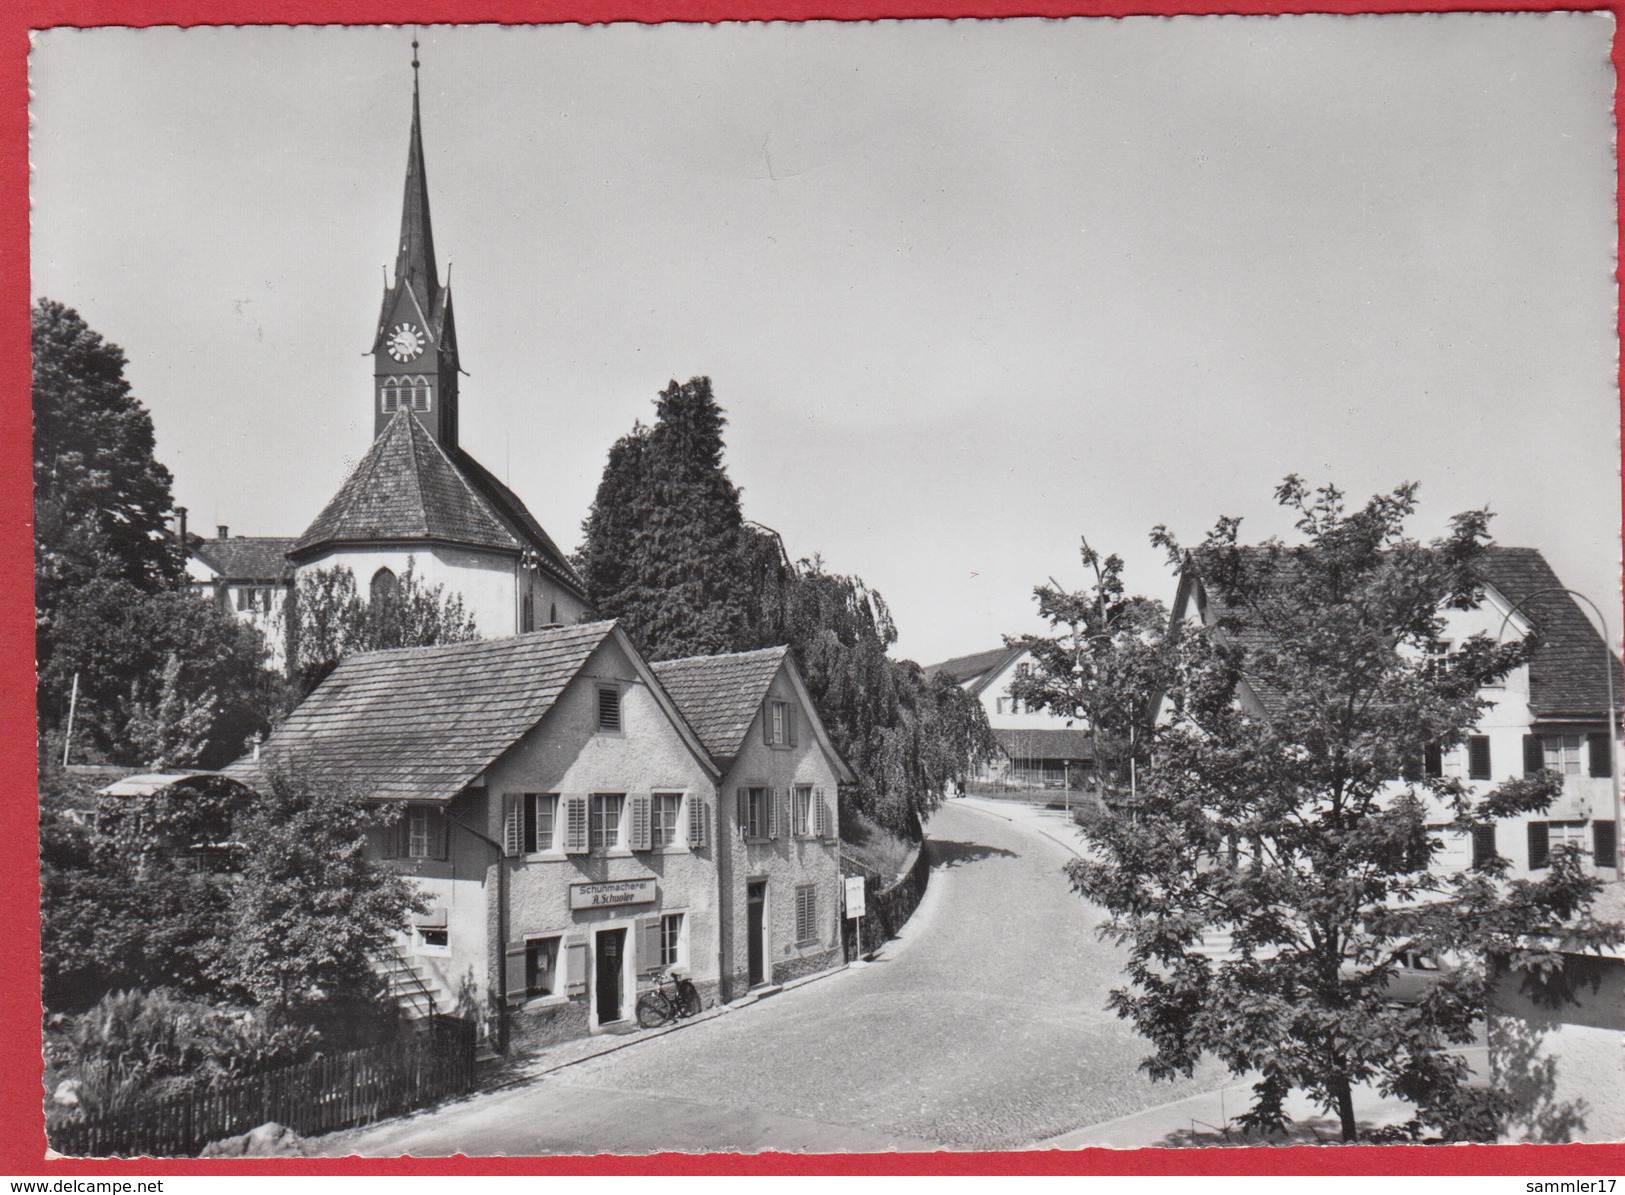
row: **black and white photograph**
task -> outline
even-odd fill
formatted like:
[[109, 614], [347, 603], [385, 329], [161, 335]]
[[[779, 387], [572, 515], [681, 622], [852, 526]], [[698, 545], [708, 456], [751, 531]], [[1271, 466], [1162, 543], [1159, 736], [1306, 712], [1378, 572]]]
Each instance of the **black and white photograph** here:
[[43, 1124], [53, 1156], [350, 1158], [1071, 1150], [1625, 1141], [1625, 887], [1621, 875], [1621, 487], [1613, 15], [1609, 11], [794, 22], [51, 28], [32, 33], [28, 82]]

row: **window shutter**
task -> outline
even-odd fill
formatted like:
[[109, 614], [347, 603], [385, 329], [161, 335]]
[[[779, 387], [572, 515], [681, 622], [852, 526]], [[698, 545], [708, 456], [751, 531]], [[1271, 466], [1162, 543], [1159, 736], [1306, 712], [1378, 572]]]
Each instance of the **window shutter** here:
[[1469, 775], [1471, 779], [1490, 779], [1492, 774], [1490, 743], [1488, 736], [1475, 735], [1468, 738], [1469, 758]]
[[505, 1002], [511, 1007], [525, 1002], [528, 994], [526, 970], [527, 954], [526, 943], [522, 940], [507, 942], [505, 949]]
[[513, 857], [521, 854], [520, 829], [520, 798], [514, 794], [503, 794], [503, 847], [505, 856]]
[[1526, 733], [1523, 737], [1523, 757], [1525, 774], [1533, 774], [1545, 769], [1544, 749], [1542, 741], [1540, 736]]
[[445, 811], [436, 807], [432, 812], [430, 825], [431, 831], [431, 856], [438, 860], [448, 859], [449, 835], [450, 826]]
[[785, 726], [787, 741], [790, 746], [795, 747], [798, 741], [797, 734], [796, 706], [792, 703], [785, 703]]
[[647, 794], [633, 794], [630, 798], [631, 805], [630, 848], [635, 851], [647, 851], [652, 849], [651, 814], [651, 796]]
[[837, 840], [839, 834], [838, 817], [837, 813], [838, 805], [830, 802], [823, 789], [818, 789], [817, 797], [823, 820], [823, 837], [831, 841]]
[[1611, 776], [1611, 768], [1609, 736], [1605, 733], [1593, 733], [1588, 735], [1589, 759], [1589, 771], [1591, 776], [1605, 778]]
[[1487, 865], [1497, 854], [1496, 841], [1496, 824], [1490, 823], [1473, 827], [1472, 836], [1473, 858], [1472, 867], [1477, 868]]
[[736, 820], [741, 833], [748, 833], [749, 819], [749, 794], [748, 789], [741, 787], [736, 792]]
[[403, 843], [406, 831], [406, 815], [403, 808], [396, 811], [396, 816], [382, 827], [382, 856], [389, 859], [398, 859], [404, 857]]
[[688, 845], [691, 849], [705, 847], [705, 804], [698, 794], [691, 794], [688, 798]]
[[1618, 847], [1615, 823], [1611, 820], [1596, 820], [1593, 824], [1594, 865], [1598, 867], [1618, 868]]
[[1548, 823], [1531, 821], [1527, 827], [1528, 840], [1529, 870], [1535, 870], [1549, 866], [1549, 850]]
[[772, 702], [765, 702], [761, 708], [760, 713], [764, 744], [773, 746], [772, 711]]
[[565, 943], [565, 995], [570, 996], [582, 995], [586, 992], [587, 942], [581, 938]]
[[638, 918], [635, 924], [633, 936], [636, 953], [635, 963], [637, 975], [656, 975], [661, 969], [661, 916], [655, 915]]
[[589, 842], [587, 798], [583, 795], [561, 797], [560, 803], [564, 824], [563, 828], [564, 850], [567, 854], [587, 854]]
[[767, 831], [767, 836], [770, 840], [779, 838], [781, 833], [781, 824], [779, 797], [778, 790], [770, 788], [766, 790], [768, 822]]

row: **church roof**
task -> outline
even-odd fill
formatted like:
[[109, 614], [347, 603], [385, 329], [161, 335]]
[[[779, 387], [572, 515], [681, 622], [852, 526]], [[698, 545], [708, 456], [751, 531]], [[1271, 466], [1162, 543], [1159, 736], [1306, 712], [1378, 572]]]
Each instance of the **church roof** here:
[[291, 577], [292, 569], [285, 557], [296, 541], [287, 537], [263, 537], [237, 536], [224, 538], [192, 540], [192, 554], [226, 581], [282, 581]]
[[307, 557], [330, 546], [425, 542], [478, 548], [513, 554], [534, 553], [541, 567], [578, 595], [585, 597], [585, 587], [553, 541], [515, 495], [462, 449], [450, 455], [410, 411], [400, 410], [390, 421], [342, 487], [290, 549], [290, 555]]

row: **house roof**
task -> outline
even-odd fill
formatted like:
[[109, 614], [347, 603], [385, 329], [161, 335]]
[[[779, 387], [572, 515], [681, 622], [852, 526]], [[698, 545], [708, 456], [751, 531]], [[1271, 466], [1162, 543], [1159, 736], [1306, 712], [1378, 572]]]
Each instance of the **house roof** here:
[[206, 564], [225, 581], [287, 581], [292, 575], [292, 568], [286, 557], [295, 542], [292, 538], [239, 536], [226, 538], [194, 540], [192, 556]]
[[517, 496], [461, 448], [450, 455], [412, 412], [403, 409], [394, 415], [334, 497], [290, 549], [292, 556], [310, 556], [322, 547], [340, 544], [428, 541], [529, 556], [576, 595], [585, 598], [585, 587], [565, 557]]
[[1020, 646], [1008, 646], [954, 658], [927, 667], [923, 670], [928, 680], [939, 674], [946, 674], [965, 687], [973, 695], [978, 695], [1000, 674], [1026, 650]]
[[1562, 584], [1538, 549], [1494, 546], [1487, 550], [1479, 566], [1480, 575], [1528, 619], [1540, 641], [1530, 662], [1530, 709], [1537, 717], [1606, 716], [1609, 696], [1605, 661], [1613, 676], [1613, 696], [1617, 703], [1625, 694], [1620, 659], [1611, 653], [1593, 624], [1567, 592], [1541, 592], [1562, 589]]
[[748, 731], [789, 651], [788, 647], [776, 647], [748, 652], [686, 658], [653, 663], [652, 669], [711, 754], [719, 760], [730, 760], [738, 755]]
[[616, 635], [634, 662], [642, 662], [615, 624], [607, 621], [543, 630], [507, 638], [360, 654], [346, 658], [289, 716], [262, 748], [260, 761], [241, 759], [224, 774], [251, 784], [260, 781], [267, 766], [290, 765], [304, 781], [319, 783], [355, 783], [372, 798], [442, 802], [454, 798], [537, 723], [605, 640]]
[[1043, 729], [1016, 729], [994, 728], [993, 733], [1006, 755], [1013, 759], [1077, 760], [1086, 761], [1093, 759], [1092, 735], [1086, 730], [1065, 728]]
[[[1600, 635], [1572, 597], [1561, 591], [1563, 585], [1538, 549], [1490, 545], [1475, 563], [1475, 572], [1525, 617], [1540, 640], [1530, 664], [1530, 711], [1538, 718], [1582, 717], [1606, 718], [1608, 707], [1608, 683], [1603, 668], [1606, 659], [1613, 671], [1615, 700], [1625, 697], [1620, 659], [1611, 657]], [[1223, 594], [1210, 584], [1204, 584], [1211, 622], [1228, 615], [1234, 621], [1225, 634], [1249, 656], [1273, 647], [1270, 633], [1249, 623], [1224, 601]], [[1266, 710], [1275, 708], [1283, 694], [1243, 668], [1248, 685]], [[1282, 589], [1291, 585], [1291, 559], [1284, 555], [1276, 561], [1280, 575], [1275, 584]], [[1255, 564], [1263, 561], [1263, 548], [1242, 548]], [[1199, 577], [1200, 556], [1194, 553], [1186, 559]], [[1188, 578], [1181, 578], [1181, 601], [1188, 596]]]

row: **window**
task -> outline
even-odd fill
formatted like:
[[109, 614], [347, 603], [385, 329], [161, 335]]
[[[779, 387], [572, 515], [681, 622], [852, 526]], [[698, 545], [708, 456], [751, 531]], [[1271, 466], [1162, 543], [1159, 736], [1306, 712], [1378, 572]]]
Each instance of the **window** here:
[[1593, 857], [1594, 865], [1598, 867], [1616, 868], [1618, 864], [1618, 847], [1615, 823], [1611, 820], [1595, 820], [1593, 824], [1593, 838], [1594, 848]]
[[373, 576], [370, 583], [370, 599], [372, 603], [393, 602], [399, 598], [400, 589], [398, 578], [389, 568], [380, 568]]
[[668, 968], [681, 963], [681, 945], [684, 914], [678, 913], [663, 915], [660, 922], [660, 938], [659, 959], [661, 967]]
[[621, 816], [624, 804], [624, 794], [593, 794], [590, 803], [590, 850], [595, 851], [608, 851], [620, 846], [620, 830]]
[[652, 799], [652, 846], [657, 849], [672, 847], [677, 844], [677, 829], [679, 812], [682, 800], [682, 793], [654, 793]]
[[540, 938], [528, 938], [525, 944], [525, 990], [527, 997], [541, 997], [554, 995], [557, 989], [557, 972], [560, 938], [555, 936]]
[[617, 687], [603, 686], [598, 689], [598, 730], [616, 732], [622, 730], [620, 692]]
[[529, 632], [535, 630], [535, 606], [533, 594], [527, 592], [522, 598], [521, 619], [521, 632]]
[[422, 947], [428, 949], [449, 949], [449, 931], [445, 928], [437, 928], [419, 927], [418, 933]]
[[1475, 735], [1467, 738], [1469, 769], [1469, 779], [1490, 780], [1492, 772], [1489, 736]]
[[769, 833], [770, 805], [770, 790], [764, 787], [755, 787], [742, 790], [739, 811], [740, 825], [746, 839], [766, 839]]
[[1002, 697], [995, 698], [996, 713], [1001, 715], [1006, 713], [1007, 698]]
[[1429, 778], [1439, 778], [1443, 776], [1443, 753], [1438, 743], [1429, 743], [1424, 750], [1424, 775]]
[[422, 805], [409, 805], [400, 826], [401, 840], [397, 854], [416, 859], [432, 858], [441, 859], [446, 858], [446, 827], [439, 808]]
[[393, 379], [384, 382], [381, 392], [381, 408], [384, 414], [394, 414], [399, 410], [400, 392], [399, 383]]
[[521, 820], [519, 848], [524, 853], [537, 853], [555, 850], [555, 833], [558, 798], [556, 794], [525, 793], [520, 795], [519, 814]]
[[1496, 825], [1492, 824], [1474, 826], [1472, 832], [1473, 857], [1472, 864], [1473, 868], [1480, 868], [1488, 864], [1497, 855], [1496, 842]]
[[764, 739], [769, 746], [795, 746], [796, 738], [793, 706], [789, 702], [773, 701], [768, 703], [767, 713], [764, 722]]
[[793, 833], [799, 837], [807, 837], [812, 831], [813, 790], [811, 786], [797, 786], [794, 791], [793, 820]]
[[795, 890], [795, 915], [797, 944], [816, 942], [818, 938], [816, 887], [812, 885], [800, 885]]
[[430, 386], [427, 378], [420, 376], [409, 380], [409, 392], [411, 397], [412, 409], [416, 412], [427, 412], [430, 408]]
[[1582, 737], [1578, 734], [1566, 734], [1562, 735], [1545, 735], [1540, 738], [1543, 749], [1546, 768], [1564, 776], [1581, 775], [1581, 745]]
[[1584, 852], [1587, 827], [1587, 822], [1532, 822], [1528, 823], [1529, 869], [1536, 870], [1549, 866], [1551, 853], [1569, 846]]

